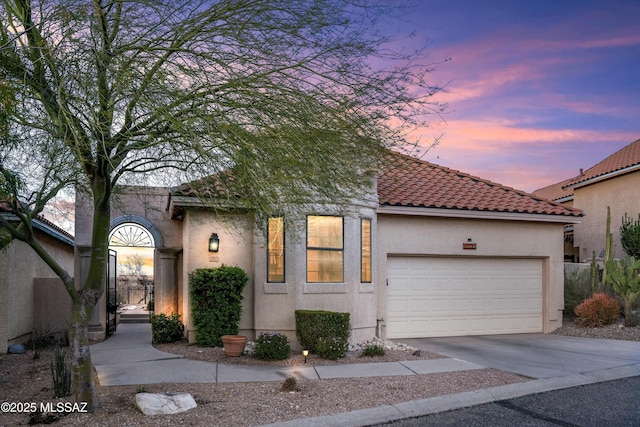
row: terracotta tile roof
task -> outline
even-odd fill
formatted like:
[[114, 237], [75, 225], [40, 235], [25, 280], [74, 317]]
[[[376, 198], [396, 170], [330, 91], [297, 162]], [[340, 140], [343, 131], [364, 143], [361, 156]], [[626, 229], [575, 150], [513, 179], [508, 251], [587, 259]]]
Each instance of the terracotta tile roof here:
[[570, 182], [565, 185], [576, 185], [607, 174], [625, 169], [634, 166], [640, 166], [640, 139], [638, 139], [587, 170], [582, 174], [575, 178]]
[[573, 187], [583, 185], [588, 181], [617, 171], [621, 171], [627, 168], [634, 167], [640, 168], [640, 139], [626, 146], [577, 176], [537, 190], [532, 192], [533, 195], [553, 201], [573, 195]]
[[207, 176], [197, 180], [186, 183], [172, 189], [171, 194], [177, 196], [208, 198], [226, 198], [231, 196], [230, 188], [233, 188], [235, 181], [233, 174], [230, 170], [226, 170], [219, 173]]
[[541, 188], [533, 191], [531, 194], [537, 197], [552, 201], [556, 201], [563, 198], [573, 196], [573, 189], [563, 188], [578, 177], [574, 177], [551, 185], [546, 187]]
[[388, 206], [417, 207], [496, 212], [553, 215], [577, 217], [582, 216], [582, 212], [534, 196], [530, 194], [477, 177], [401, 154], [393, 153], [387, 166], [378, 177], [378, 186], [379, 204]]
[[[48, 227], [58, 233], [64, 238], [66, 238], [68, 244], [70, 240], [73, 245], [74, 236], [56, 224], [40, 215], [34, 219], [34, 223], [38, 229], [42, 227], [37, 227], [39, 223], [44, 226]], [[11, 214], [12, 212], [11, 204], [5, 200], [0, 201], [0, 212]]]

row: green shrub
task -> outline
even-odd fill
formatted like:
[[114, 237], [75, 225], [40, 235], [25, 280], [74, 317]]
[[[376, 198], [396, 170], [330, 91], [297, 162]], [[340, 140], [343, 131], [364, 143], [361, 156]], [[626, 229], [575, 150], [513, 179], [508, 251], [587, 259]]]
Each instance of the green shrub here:
[[168, 316], [163, 313], [157, 314], [152, 313], [150, 317], [152, 329], [152, 342], [158, 344], [169, 343], [181, 340], [183, 338], [184, 330], [184, 325], [180, 322], [178, 313]]
[[592, 297], [586, 300], [576, 307], [575, 311], [576, 317], [575, 321], [580, 325], [588, 327], [598, 327], [613, 323], [620, 317], [621, 306], [616, 299], [604, 293], [594, 293]]
[[317, 344], [320, 338], [334, 338], [348, 343], [348, 339], [350, 326], [350, 314], [325, 311], [309, 310], [295, 310], [296, 330], [296, 334], [299, 341], [303, 348], [306, 348], [313, 352], [317, 352]]
[[242, 292], [248, 280], [248, 276], [241, 268], [224, 266], [213, 269], [198, 269], [190, 274], [190, 288], [193, 322], [195, 329], [196, 343], [200, 346], [222, 346], [221, 336], [226, 335], [237, 335], [239, 331], [239, 326], [242, 310]]
[[385, 356], [385, 351], [383, 347], [379, 345], [374, 344], [366, 346], [362, 352], [361, 357]]
[[345, 354], [348, 350], [348, 340], [344, 338], [340, 337], [322, 337], [318, 339], [316, 345], [316, 349], [315, 351], [318, 356], [325, 359], [336, 360], [345, 356]]
[[283, 334], [275, 332], [271, 332], [267, 333], [260, 333], [255, 342], [254, 353], [255, 357], [262, 360], [285, 360], [290, 356], [291, 348], [288, 338]]

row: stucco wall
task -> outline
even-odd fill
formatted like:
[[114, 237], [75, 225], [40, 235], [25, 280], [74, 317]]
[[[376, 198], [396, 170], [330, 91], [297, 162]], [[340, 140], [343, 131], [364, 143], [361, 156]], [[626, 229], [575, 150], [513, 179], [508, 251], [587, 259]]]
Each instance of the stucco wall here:
[[594, 250], [597, 257], [603, 257], [606, 241], [606, 226], [607, 206], [611, 207], [611, 231], [613, 239], [613, 258], [621, 258], [626, 256], [620, 242], [619, 228], [623, 217], [626, 212], [634, 221], [640, 212], [640, 172], [635, 172], [583, 187], [574, 189], [574, 207], [584, 210], [585, 216], [580, 224], [574, 226], [575, 233], [574, 246], [579, 247], [581, 262], [590, 262]]
[[[111, 211], [111, 221], [117, 220], [126, 221], [131, 219], [135, 222], [136, 216], [150, 223], [154, 229], [152, 233], [161, 236], [155, 241], [156, 249], [154, 264], [154, 284], [156, 292], [160, 295], [156, 311], [170, 313], [178, 311], [176, 293], [178, 288], [177, 257], [182, 244], [182, 222], [172, 220], [167, 209], [169, 194], [169, 189], [162, 187], [117, 187], [112, 198]], [[75, 233], [76, 245], [82, 248], [90, 248], [93, 223], [92, 214], [92, 203], [86, 194], [78, 193], [76, 197]], [[91, 322], [95, 337], [103, 338], [106, 319], [105, 298], [104, 295], [98, 302]], [[83, 276], [82, 269], [87, 260], [81, 261], [82, 250], [79, 250], [77, 258], [75, 276], [77, 282], [75, 286], [79, 287]], [[171, 298], [162, 298], [168, 294]]]
[[[0, 352], [5, 353], [9, 344], [16, 340], [26, 340], [31, 332], [38, 328], [40, 332], [46, 332], [47, 325], [34, 325], [34, 298], [39, 296], [34, 291], [34, 278], [57, 278], [53, 272], [37, 255], [33, 249], [23, 242], [14, 240], [4, 251], [0, 252], [0, 298], [2, 302], [0, 310]], [[71, 274], [73, 270], [73, 248], [43, 233], [38, 232], [37, 237], [51, 256], [55, 259]]]
[[[305, 219], [299, 219], [294, 224], [290, 221], [286, 223], [285, 252], [285, 283], [267, 283], [267, 252], [264, 233], [259, 235], [254, 254], [256, 260], [255, 281], [255, 305], [256, 333], [264, 331], [276, 331], [287, 334], [295, 348], [297, 341], [295, 334], [295, 310], [321, 310], [350, 313], [351, 332], [350, 341], [354, 343], [371, 339], [375, 336], [376, 320], [376, 285], [378, 278], [375, 266], [375, 257], [377, 240], [375, 212], [372, 208], [363, 207], [356, 214], [344, 215], [344, 281], [340, 283], [306, 283], [306, 260]], [[372, 219], [372, 259], [373, 267], [371, 283], [361, 283], [361, 237], [360, 218]], [[323, 214], [321, 211], [313, 214]]]
[[[554, 223], [538, 223], [519, 221], [508, 221], [418, 217], [391, 215], [378, 215], [378, 275], [381, 279], [378, 283], [378, 317], [383, 318], [387, 315], [386, 293], [387, 255], [433, 255], [491, 257], [524, 257], [543, 259], [543, 332], [549, 332], [561, 326], [564, 302], [563, 289], [563, 225]], [[470, 239], [477, 245], [475, 250], [464, 250], [463, 245]]]
[[[240, 332], [253, 340], [254, 319], [253, 306], [254, 302], [253, 281], [254, 274], [253, 267], [253, 225], [250, 219], [243, 215], [223, 215], [217, 216], [209, 212], [198, 210], [189, 210], [185, 216], [182, 246], [184, 250], [182, 258], [182, 309], [183, 315], [182, 319], [185, 324], [189, 341], [194, 342], [194, 329], [191, 319], [191, 314], [189, 290], [189, 274], [198, 268], [214, 268], [224, 265], [241, 267], [250, 278], [243, 292], [243, 312], [240, 324]], [[219, 253], [208, 252], [208, 242], [212, 233], [217, 233], [220, 241]]]

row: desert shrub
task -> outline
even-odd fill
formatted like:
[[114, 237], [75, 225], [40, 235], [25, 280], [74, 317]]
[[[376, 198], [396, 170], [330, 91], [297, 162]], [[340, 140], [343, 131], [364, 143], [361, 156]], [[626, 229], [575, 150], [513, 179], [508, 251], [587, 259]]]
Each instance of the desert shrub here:
[[372, 345], [367, 345], [363, 350], [361, 354], [361, 357], [385, 356], [385, 351], [384, 347], [374, 344], [370, 344]]
[[281, 391], [284, 392], [293, 392], [298, 391], [298, 387], [296, 378], [292, 376], [288, 376], [283, 383], [281, 387]]
[[66, 352], [59, 347], [56, 347], [54, 355], [54, 359], [51, 363], [51, 371], [53, 379], [54, 397], [56, 398], [69, 396], [71, 393], [71, 369], [66, 357]]
[[315, 353], [322, 358], [332, 360], [336, 360], [340, 358], [344, 357], [348, 349], [348, 339], [341, 337], [320, 337], [316, 344]]
[[575, 320], [579, 325], [590, 327], [598, 327], [613, 323], [620, 317], [621, 306], [616, 299], [604, 293], [594, 293], [590, 298], [584, 301], [575, 308], [576, 319]]
[[184, 325], [180, 322], [178, 313], [168, 316], [163, 313], [157, 314], [151, 314], [152, 338], [153, 343], [160, 344], [169, 343], [181, 340], [183, 337], [184, 329]]
[[217, 268], [197, 269], [190, 275], [190, 286], [193, 322], [195, 329], [196, 343], [200, 346], [222, 346], [221, 336], [226, 335], [237, 335], [239, 331], [239, 326], [242, 310], [243, 290], [248, 280], [246, 273], [239, 267], [223, 266]]
[[317, 344], [320, 338], [333, 338], [343, 342], [348, 342], [348, 338], [350, 325], [350, 314], [334, 312], [314, 310], [295, 310], [296, 334], [299, 341], [303, 348], [307, 348], [313, 352], [317, 352]]
[[594, 290], [591, 285], [590, 270], [582, 269], [577, 267], [573, 268], [568, 268], [565, 264], [564, 283], [564, 299], [565, 301], [564, 312], [568, 314], [573, 314], [576, 307], [583, 301], [590, 297]]
[[275, 332], [269, 332], [267, 333], [260, 333], [255, 342], [254, 350], [254, 356], [259, 359], [264, 360], [283, 360], [289, 357], [291, 350], [290, 344], [286, 335]]

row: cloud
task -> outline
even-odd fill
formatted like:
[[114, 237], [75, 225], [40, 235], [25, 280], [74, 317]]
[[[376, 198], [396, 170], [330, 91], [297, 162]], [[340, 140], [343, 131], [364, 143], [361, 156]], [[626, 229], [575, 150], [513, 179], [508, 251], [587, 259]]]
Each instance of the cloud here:
[[588, 168], [639, 137], [635, 132], [613, 132], [602, 130], [560, 129], [540, 129], [529, 127], [518, 127], [522, 124], [502, 118], [494, 121], [453, 120], [447, 123], [444, 137], [439, 145], [428, 152], [423, 159], [516, 188], [529, 191], [578, 175], [579, 168]]

